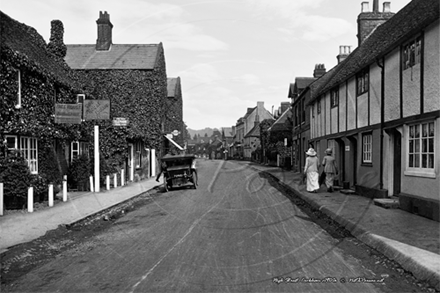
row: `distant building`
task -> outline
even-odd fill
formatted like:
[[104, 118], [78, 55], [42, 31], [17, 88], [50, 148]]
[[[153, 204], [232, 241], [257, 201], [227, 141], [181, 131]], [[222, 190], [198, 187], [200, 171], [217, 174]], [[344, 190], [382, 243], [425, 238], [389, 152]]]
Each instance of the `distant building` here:
[[253, 108], [248, 108], [246, 114], [236, 122], [236, 137], [234, 143], [235, 153], [239, 157], [250, 160], [252, 155], [252, 152], [256, 150], [257, 145], [252, 136], [247, 135], [259, 124], [259, 122], [265, 119], [273, 118], [272, 114], [264, 108], [264, 102], [257, 102], [257, 106]]

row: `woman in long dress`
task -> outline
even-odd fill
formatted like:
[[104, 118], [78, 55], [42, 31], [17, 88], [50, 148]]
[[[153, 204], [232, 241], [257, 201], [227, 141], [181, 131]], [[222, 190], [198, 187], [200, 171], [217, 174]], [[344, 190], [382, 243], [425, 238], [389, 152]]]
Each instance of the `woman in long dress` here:
[[310, 148], [306, 153], [307, 156], [304, 169], [304, 173], [307, 177], [306, 191], [310, 192], [317, 193], [320, 187], [319, 186], [319, 175], [318, 171], [319, 167], [319, 160], [316, 156], [316, 151], [312, 148]]
[[329, 192], [333, 192], [334, 179], [338, 171], [336, 166], [335, 159], [332, 155], [332, 148], [331, 150], [330, 148], [326, 150], [326, 155], [323, 160], [322, 164], [324, 167], [324, 171], [326, 175], [325, 183], [327, 188], [328, 193]]

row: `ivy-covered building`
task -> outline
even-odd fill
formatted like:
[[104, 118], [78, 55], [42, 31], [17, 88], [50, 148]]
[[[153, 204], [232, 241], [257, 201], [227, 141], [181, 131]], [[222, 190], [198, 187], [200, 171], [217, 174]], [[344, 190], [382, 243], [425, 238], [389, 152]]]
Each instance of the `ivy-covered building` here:
[[[181, 84], [180, 76], [176, 78], [167, 78], [167, 89], [166, 110], [167, 114], [165, 122], [165, 133], [169, 134], [176, 130], [180, 133], [172, 138], [178, 144], [183, 147], [184, 143], [185, 127], [183, 121], [183, 104]], [[165, 141], [165, 149], [169, 149], [170, 145], [169, 141]]]
[[[168, 97], [167, 88], [167, 81], [164, 51], [162, 44], [113, 44], [112, 35], [113, 25], [107, 12], [100, 12], [99, 18], [96, 22], [98, 30], [98, 37], [95, 44], [85, 44], [67, 45], [66, 63], [89, 82], [84, 86], [88, 92], [92, 93], [95, 99], [110, 100], [111, 104], [110, 117], [114, 118], [119, 117], [128, 119], [128, 126], [120, 127], [113, 126], [111, 121], [99, 121], [100, 129], [100, 150], [107, 163], [116, 168], [126, 168], [127, 180], [134, 180], [141, 179], [155, 173], [150, 168], [150, 160], [151, 154], [150, 150], [155, 149], [157, 157], [163, 155], [164, 135], [168, 120], [167, 101]], [[179, 111], [172, 111], [173, 115]]]
[[5, 195], [20, 195], [23, 191], [12, 190], [13, 186], [8, 186], [7, 172], [8, 164], [13, 164], [15, 159], [10, 159], [13, 154], [18, 155], [24, 158], [33, 177], [31, 182], [24, 177], [13, 179], [17, 181], [13, 185], [22, 185], [25, 189], [32, 184], [36, 187], [36, 194], [43, 193], [49, 182], [60, 183], [63, 175], [67, 173], [70, 157], [68, 146], [71, 141], [77, 141], [81, 139], [87, 139], [89, 131], [87, 123], [73, 125], [55, 124], [55, 103], [77, 104], [77, 94], [83, 94], [83, 89], [79, 80], [63, 60], [65, 49], [54, 41], [56, 35], [63, 35], [63, 24], [59, 21], [52, 21], [52, 35], [48, 45], [35, 29], [17, 21], [0, 11], [1, 50], [0, 67], [0, 134], [1, 156], [3, 161], [0, 178], [5, 185]]

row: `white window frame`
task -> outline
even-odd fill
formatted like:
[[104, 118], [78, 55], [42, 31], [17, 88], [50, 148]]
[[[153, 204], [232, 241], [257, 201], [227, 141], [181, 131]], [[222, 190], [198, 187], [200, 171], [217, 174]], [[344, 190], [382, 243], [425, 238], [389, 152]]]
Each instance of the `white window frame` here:
[[409, 69], [417, 64], [420, 64], [421, 60], [422, 48], [422, 38], [423, 37], [419, 36], [406, 43], [403, 47], [402, 52], [403, 66], [403, 70]]
[[[423, 121], [406, 125], [405, 125], [404, 129], [405, 133], [405, 142], [406, 146], [405, 157], [406, 164], [404, 174], [408, 176], [416, 176], [421, 177], [436, 178], [436, 174], [435, 171], [437, 167], [436, 164], [436, 157], [439, 154], [436, 152], [437, 144], [435, 136], [439, 135], [438, 130], [439, 124], [432, 120], [428, 121]], [[422, 155], [424, 154], [428, 155], [430, 154], [434, 155], [433, 162], [434, 163], [433, 168], [422, 168]], [[423, 140], [431, 138], [433, 139], [433, 150], [431, 153], [429, 150], [429, 142], [428, 145], [428, 152], [423, 152]], [[434, 126], [433, 136], [429, 136], [423, 137], [423, 125], [427, 125], [429, 132], [429, 126], [432, 122], [433, 128]], [[419, 128], [419, 137], [412, 138], [410, 137], [411, 127], [418, 126]], [[410, 166], [410, 155], [418, 155], [418, 167]], [[412, 153], [410, 147], [410, 142], [411, 140], [415, 142], [413, 146]], [[418, 143], [418, 152], [416, 146]]]
[[362, 163], [367, 164], [372, 164], [372, 142], [373, 138], [372, 133], [366, 133], [362, 134]]
[[30, 170], [31, 174], [38, 174], [38, 141], [36, 138], [23, 136], [24, 137], [20, 137], [20, 150], [27, 162]]
[[142, 143], [140, 142], [136, 142], [134, 148], [135, 146], [134, 153], [135, 159], [134, 157], [135, 165], [136, 168], [141, 168], [142, 166], [142, 160], [141, 162], [142, 156]]
[[15, 106], [16, 109], [20, 109], [22, 106], [22, 90], [21, 75], [21, 71], [19, 69], [15, 69], [17, 73], [17, 83], [18, 87], [17, 92], [17, 98]]
[[18, 137], [15, 135], [5, 135], [5, 142], [7, 146], [7, 138], [14, 138], [15, 142], [15, 146], [13, 148], [9, 148], [8, 146], [8, 150], [18, 150]]
[[[87, 142], [77, 141], [72, 141], [70, 147], [71, 152], [70, 155], [70, 163], [72, 163], [74, 159], [74, 154], [76, 154], [76, 159], [85, 153], [88, 157], [88, 144]], [[78, 148], [74, 150], [74, 145], [75, 143], [77, 147]]]

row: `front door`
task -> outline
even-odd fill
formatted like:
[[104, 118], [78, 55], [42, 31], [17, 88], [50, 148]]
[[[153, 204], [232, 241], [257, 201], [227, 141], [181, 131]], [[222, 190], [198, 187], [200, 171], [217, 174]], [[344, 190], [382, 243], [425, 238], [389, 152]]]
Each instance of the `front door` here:
[[394, 144], [393, 153], [394, 151], [393, 174], [393, 195], [397, 195], [400, 193], [401, 189], [401, 141], [402, 137], [399, 131], [394, 131], [393, 136]]

